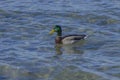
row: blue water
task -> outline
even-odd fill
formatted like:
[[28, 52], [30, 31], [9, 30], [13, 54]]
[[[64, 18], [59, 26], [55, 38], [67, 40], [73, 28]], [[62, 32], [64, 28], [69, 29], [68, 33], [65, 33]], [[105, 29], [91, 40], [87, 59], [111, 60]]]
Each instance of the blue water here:
[[[118, 0], [60, 0], [55, 0], [57, 1], [49, 0], [0, 0], [0, 80], [120, 80], [120, 1]], [[86, 39], [76, 44], [70, 45], [55, 45], [54, 41], [55, 35], [49, 36], [49, 32], [56, 24], [62, 26], [63, 31], [63, 35], [72, 34], [85, 34], [89, 36]]]

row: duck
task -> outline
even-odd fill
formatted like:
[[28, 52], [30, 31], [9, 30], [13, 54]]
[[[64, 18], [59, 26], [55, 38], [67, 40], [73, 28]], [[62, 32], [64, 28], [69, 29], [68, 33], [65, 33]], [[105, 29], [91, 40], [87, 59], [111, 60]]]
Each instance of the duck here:
[[77, 34], [72, 34], [64, 36], [62, 36], [62, 29], [60, 25], [55, 25], [51, 31], [49, 33], [51, 36], [55, 31], [57, 34], [57, 35], [55, 39], [55, 43], [58, 44], [73, 44], [80, 41], [80, 40], [84, 40], [86, 37], [86, 35], [84, 34], [79, 35]]

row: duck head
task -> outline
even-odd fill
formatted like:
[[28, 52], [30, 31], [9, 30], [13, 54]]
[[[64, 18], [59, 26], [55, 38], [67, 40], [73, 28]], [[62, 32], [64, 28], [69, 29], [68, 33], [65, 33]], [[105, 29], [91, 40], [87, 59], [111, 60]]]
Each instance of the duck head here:
[[57, 36], [62, 36], [62, 31], [61, 26], [57, 25], [55, 25], [55, 27], [51, 30], [49, 34], [51, 34], [52, 35], [55, 31], [57, 34]]

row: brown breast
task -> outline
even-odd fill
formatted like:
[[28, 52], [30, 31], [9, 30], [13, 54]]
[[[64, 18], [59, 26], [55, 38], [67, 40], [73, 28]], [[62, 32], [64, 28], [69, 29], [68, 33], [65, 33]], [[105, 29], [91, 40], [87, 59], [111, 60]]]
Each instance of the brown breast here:
[[56, 43], [62, 43], [62, 37], [58, 37], [58, 35], [55, 40]]

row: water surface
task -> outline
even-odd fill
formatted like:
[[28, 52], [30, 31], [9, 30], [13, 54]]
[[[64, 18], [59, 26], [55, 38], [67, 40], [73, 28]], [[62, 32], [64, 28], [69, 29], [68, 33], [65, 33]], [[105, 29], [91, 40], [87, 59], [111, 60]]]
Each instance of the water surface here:
[[[88, 0], [84, 1], [76, 0], [58, 0], [54, 1], [50, 0], [1, 0], [0, 3], [0, 80], [120, 80], [120, 41], [120, 0], [104, 0], [106, 1], [98, 0]], [[63, 35], [72, 34], [87, 34], [88, 38], [85, 40], [73, 45], [55, 45], [54, 41], [55, 35], [51, 36], [48, 34], [51, 29], [55, 24], [61, 25], [63, 30]]]

